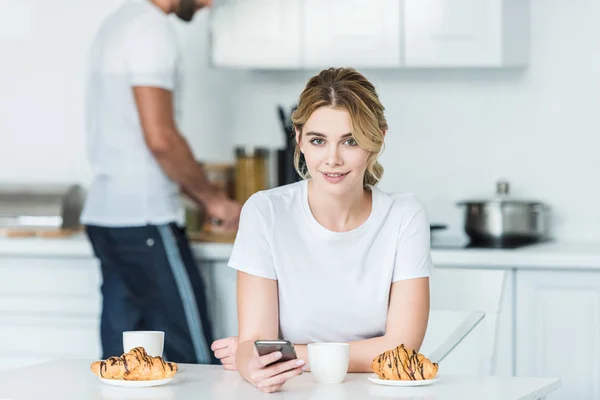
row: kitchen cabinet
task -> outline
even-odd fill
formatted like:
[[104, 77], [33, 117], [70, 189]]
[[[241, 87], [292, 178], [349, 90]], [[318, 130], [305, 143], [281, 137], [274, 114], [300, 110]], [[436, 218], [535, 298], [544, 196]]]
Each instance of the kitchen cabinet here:
[[518, 271], [516, 284], [517, 364], [517, 376], [550, 376], [561, 377], [562, 381], [561, 389], [548, 397], [548, 399], [600, 399], [600, 272], [570, 271]]
[[507, 67], [527, 65], [529, 49], [529, 20], [530, 0], [371, 0], [367, 2], [360, 0], [234, 0], [213, 8], [212, 41], [212, 59], [215, 66], [266, 69], [309, 69], [336, 66], [350, 66], [358, 68], [416, 68]]
[[23, 258], [0, 258], [0, 369], [10, 369], [58, 358], [99, 358], [99, 316], [101, 305], [99, 286], [101, 279], [100, 272], [95, 260], [90, 257], [81, 258], [37, 257], [32, 256]]
[[237, 277], [237, 271], [227, 266], [227, 260], [198, 260], [198, 265], [204, 278], [207, 297], [209, 300], [209, 312], [212, 323], [213, 333], [214, 339], [218, 339], [237, 335], [238, 330], [236, 285]]
[[528, 26], [529, 22], [529, 2], [525, 0], [405, 0], [404, 6], [405, 58], [406, 67], [491, 67], [524, 65], [527, 61], [529, 38]]
[[[102, 279], [98, 261], [90, 255], [72, 257], [64, 256], [0, 257], [0, 371], [17, 368], [58, 358], [75, 358], [96, 359], [101, 356], [101, 346], [99, 333], [101, 306], [100, 286]], [[213, 323], [213, 337], [218, 338], [237, 335], [236, 271], [226, 266], [226, 260], [200, 259], [197, 263], [206, 286], [210, 317]]]
[[332, 66], [377, 67], [399, 67], [401, 63], [401, 2], [397, 0], [369, 0], [368, 4], [363, 0], [304, 0], [304, 14], [302, 30], [304, 43], [302, 51], [303, 55], [304, 67], [311, 68], [326, 68]]
[[301, 62], [300, 13], [302, 0], [266, 0], [256, 1], [238, 0], [214, 9], [211, 23], [212, 29], [212, 61], [215, 66], [223, 67], [268, 68], [301, 68]]

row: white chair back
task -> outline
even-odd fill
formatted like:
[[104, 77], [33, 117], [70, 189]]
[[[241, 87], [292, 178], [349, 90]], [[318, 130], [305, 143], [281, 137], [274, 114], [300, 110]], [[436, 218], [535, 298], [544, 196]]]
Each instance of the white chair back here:
[[431, 297], [431, 310], [427, 333], [420, 351], [433, 361], [440, 363], [441, 372], [476, 375], [489, 375], [494, 373], [494, 356], [496, 347], [497, 325], [505, 282], [506, 272], [502, 270], [435, 268], [430, 279]]

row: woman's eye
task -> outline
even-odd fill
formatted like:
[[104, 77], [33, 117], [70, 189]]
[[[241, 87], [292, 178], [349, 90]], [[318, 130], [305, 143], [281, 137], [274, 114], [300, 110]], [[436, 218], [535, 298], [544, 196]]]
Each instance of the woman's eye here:
[[315, 144], [316, 145], [320, 145], [324, 143], [323, 139], [317, 138], [313, 138], [315, 139], [311, 139], [311, 143]]
[[355, 146], [357, 145], [357, 141], [356, 143], [355, 139], [351, 138], [349, 139], [347, 139], [345, 143], [350, 146]]

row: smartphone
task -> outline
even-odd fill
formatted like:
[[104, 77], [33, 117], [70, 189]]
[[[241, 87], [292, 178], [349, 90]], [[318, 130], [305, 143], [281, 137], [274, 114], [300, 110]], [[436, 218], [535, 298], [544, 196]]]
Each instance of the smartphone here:
[[278, 351], [282, 353], [282, 357], [274, 363], [282, 362], [298, 358], [297, 357], [294, 347], [292, 343], [286, 340], [258, 340], [254, 342], [259, 356], [262, 356]]

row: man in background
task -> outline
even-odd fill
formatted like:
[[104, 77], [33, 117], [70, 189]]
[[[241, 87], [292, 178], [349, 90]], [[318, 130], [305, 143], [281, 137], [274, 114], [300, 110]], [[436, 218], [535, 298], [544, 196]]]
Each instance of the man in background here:
[[212, 186], [197, 163], [184, 137], [179, 133], [176, 121], [180, 107], [178, 96], [181, 86], [181, 55], [169, 14], [175, 13], [183, 21], [190, 21], [198, 10], [210, 4], [211, 0], [128, 0], [103, 22], [91, 48], [87, 90], [86, 119], [89, 158], [94, 176], [81, 217], [96, 256], [100, 261], [103, 278], [102, 295], [101, 338], [104, 358], [123, 354], [122, 332], [130, 330], [160, 330], [165, 332], [165, 353], [168, 360], [185, 363], [211, 363], [215, 361], [210, 352], [211, 326], [208, 315], [204, 286], [184, 231], [184, 214], [180, 196], [181, 191], [203, 206], [219, 230], [236, 230], [241, 207]]

